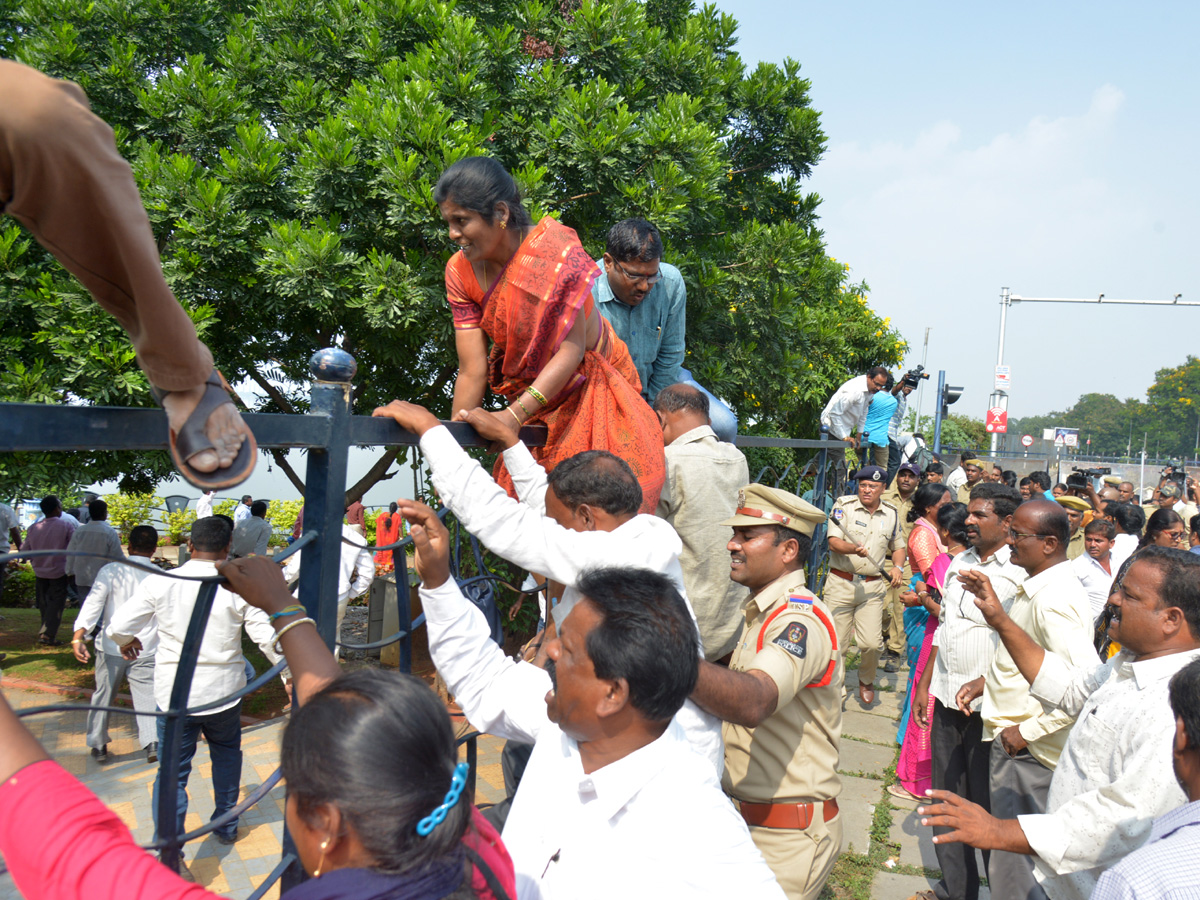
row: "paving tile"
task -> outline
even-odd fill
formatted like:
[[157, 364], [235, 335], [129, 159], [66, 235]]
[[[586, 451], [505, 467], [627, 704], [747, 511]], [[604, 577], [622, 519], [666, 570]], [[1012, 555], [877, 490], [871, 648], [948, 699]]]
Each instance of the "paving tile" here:
[[[892, 825], [890, 831], [890, 841], [901, 844], [900, 862], [905, 865], [921, 866], [931, 869], [940, 869], [932, 839], [932, 828], [920, 825], [920, 818], [914, 809], [897, 809], [892, 811]], [[980, 871], [984, 871], [982, 856], [980, 852], [976, 851], [977, 864]]]
[[867, 714], [863, 712], [847, 709], [843, 714], [843, 722], [842, 731], [843, 737], [850, 737], [890, 747], [898, 746], [895, 741], [897, 726], [893, 719]]
[[892, 767], [896, 752], [889, 748], [846, 738], [840, 741], [840, 749], [838, 771], [849, 773], [872, 773], [881, 775]]
[[891, 873], [877, 873], [872, 884], [871, 900], [905, 900], [920, 891], [932, 889], [935, 882], [922, 876], [902, 875]]

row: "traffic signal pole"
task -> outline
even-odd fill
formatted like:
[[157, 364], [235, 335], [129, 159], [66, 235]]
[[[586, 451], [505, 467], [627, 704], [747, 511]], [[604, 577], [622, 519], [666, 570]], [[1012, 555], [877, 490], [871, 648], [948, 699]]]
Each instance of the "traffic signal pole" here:
[[939, 370], [936, 400], [933, 452], [940, 455], [941, 449], [941, 432], [943, 413], [945, 406], [943, 401], [945, 384], [945, 378], [946, 374], [945, 370]]

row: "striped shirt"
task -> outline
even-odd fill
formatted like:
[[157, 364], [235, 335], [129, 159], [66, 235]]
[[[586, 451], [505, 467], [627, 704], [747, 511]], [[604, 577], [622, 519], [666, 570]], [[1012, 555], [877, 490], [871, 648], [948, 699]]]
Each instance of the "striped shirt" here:
[[1092, 900], [1183, 900], [1200, 897], [1200, 867], [1196, 864], [1200, 856], [1200, 801], [1194, 801], [1155, 819], [1148, 843], [1102, 875], [1092, 895]]
[[986, 560], [981, 560], [977, 549], [971, 548], [956, 556], [945, 576], [939, 625], [934, 635], [933, 646], [938, 648], [929, 691], [947, 707], [954, 708], [954, 697], [963, 684], [983, 676], [990, 664], [998, 643], [997, 634], [987, 623], [975, 603], [975, 598], [956, 578], [963, 569], [976, 569], [988, 577], [999, 600], [1007, 611], [1026, 575], [1025, 571], [1010, 562], [1010, 547], [1003, 545]]

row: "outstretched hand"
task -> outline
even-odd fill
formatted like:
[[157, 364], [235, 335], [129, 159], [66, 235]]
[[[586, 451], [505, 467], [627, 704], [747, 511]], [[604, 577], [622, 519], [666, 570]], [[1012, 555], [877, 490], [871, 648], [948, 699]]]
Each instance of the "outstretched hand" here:
[[380, 417], [393, 418], [402, 428], [422, 437], [429, 430], [437, 426], [441, 423], [429, 410], [417, 404], [398, 400], [394, 400], [385, 406], [377, 408], [372, 413], [373, 417]]
[[449, 578], [450, 540], [449, 532], [433, 510], [425, 504], [406, 499], [399, 502], [399, 511], [410, 525], [410, 532], [415, 548], [415, 567], [425, 587], [430, 589], [440, 587]]
[[959, 582], [976, 597], [975, 604], [981, 612], [989, 626], [996, 628], [1007, 616], [996, 594], [988, 576], [977, 570], [971, 569], [965, 569], [958, 576]]
[[942, 844], [959, 842], [985, 850], [1003, 850], [1008, 852], [1028, 854], [1033, 851], [1017, 819], [999, 819], [991, 815], [982, 807], [948, 791], [933, 790], [926, 792], [932, 801], [931, 805], [919, 806], [917, 810], [922, 825], [950, 829], [948, 833], [933, 836], [934, 843]]
[[243, 597], [248, 604], [262, 610], [270, 615], [296, 603], [288, 588], [282, 571], [278, 564], [264, 556], [250, 556], [218, 563], [216, 567], [218, 573], [227, 579], [229, 590]]
[[518, 433], [519, 429], [516, 418], [506, 411], [492, 412], [478, 407], [471, 410], [461, 410], [455, 420], [465, 422], [473, 427], [480, 436], [492, 442], [491, 452], [500, 452], [513, 446], [519, 441]]

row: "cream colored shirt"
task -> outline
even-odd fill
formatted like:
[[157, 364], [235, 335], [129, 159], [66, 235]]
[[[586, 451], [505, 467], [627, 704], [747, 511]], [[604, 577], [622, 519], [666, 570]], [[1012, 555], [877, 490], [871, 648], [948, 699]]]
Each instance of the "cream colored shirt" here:
[[674, 526], [683, 546], [679, 558], [686, 593], [693, 605], [706, 659], [713, 662], [733, 650], [742, 621], [741, 609], [748, 590], [730, 579], [730, 563], [727, 545], [732, 533], [730, 527], [719, 524], [735, 513], [738, 490], [750, 482], [746, 457], [734, 445], [718, 440], [711, 427], [702, 425], [679, 436], [666, 449], [667, 476], [655, 514]]
[[892, 566], [891, 555], [902, 539], [898, 510], [884, 499], [874, 513], [868, 512], [856, 494], [839, 497], [831, 509], [829, 523], [829, 535], [866, 546], [868, 557], [830, 553], [830, 567], [846, 572], [870, 576], [886, 574]]
[[[1073, 668], [1094, 668], [1099, 660], [1092, 643], [1093, 625], [1088, 596], [1069, 562], [1064, 561], [1024, 581], [1013, 600], [1009, 615], [1037, 644], [1060, 657]], [[1075, 717], [1061, 710], [1047, 711], [1031, 693], [1029, 684], [1021, 674], [1008, 650], [1001, 643], [986, 674], [982, 706], [983, 740], [992, 740], [1008, 727], [1016, 724], [1032, 755], [1047, 768], [1055, 769]]]
[[[775, 712], [754, 729], [724, 722], [725, 769], [721, 785], [732, 797], [749, 802], [808, 802], [837, 798], [842, 787], [837, 770], [842, 721], [841, 693], [844, 674], [829, 611], [804, 588], [804, 571], [788, 573], [745, 601], [744, 627], [729, 664], [732, 671], [761, 670], [773, 680], [780, 694]], [[770, 618], [781, 607], [784, 611]]]

